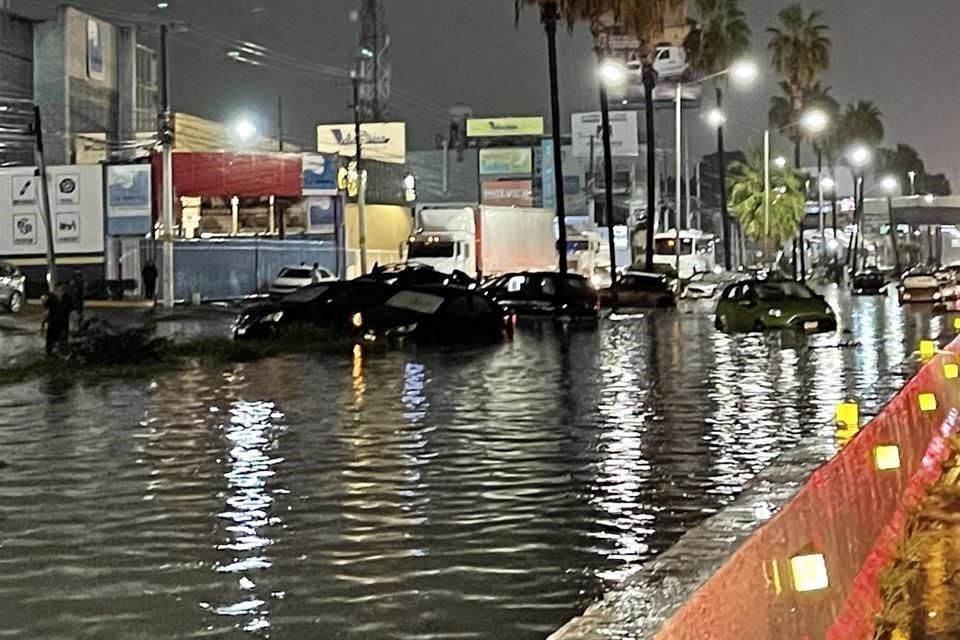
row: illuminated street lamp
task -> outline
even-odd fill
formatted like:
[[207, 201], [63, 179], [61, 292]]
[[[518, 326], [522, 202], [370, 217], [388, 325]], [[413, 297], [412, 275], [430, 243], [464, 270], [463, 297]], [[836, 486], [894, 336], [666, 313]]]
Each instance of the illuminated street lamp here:
[[709, 125], [714, 128], [718, 128], [724, 125], [727, 119], [724, 113], [719, 108], [713, 108], [706, 113], [705, 118]]
[[247, 118], [243, 118], [234, 123], [232, 129], [232, 133], [236, 140], [243, 145], [249, 144], [257, 135], [258, 131], [254, 122]]
[[607, 59], [600, 64], [598, 72], [603, 84], [610, 87], [622, 86], [627, 81], [627, 69], [625, 65], [617, 60]]
[[[608, 245], [610, 257], [611, 289], [616, 294], [614, 286], [616, 282], [616, 262], [614, 224], [613, 181], [613, 169], [610, 116], [608, 88], [619, 88], [626, 84], [628, 76], [628, 71], [625, 65], [620, 61], [609, 58], [601, 61], [598, 70], [598, 74], [600, 82], [600, 99], [602, 132], [601, 136], [604, 154], [604, 168], [605, 196], [604, 202], [605, 218], [608, 234]], [[561, 199], [565, 196], [561, 192], [557, 197]], [[566, 252], [566, 247], [560, 249]]]
[[860, 221], [862, 217], [864, 200], [864, 178], [863, 173], [864, 169], [872, 160], [873, 154], [869, 147], [863, 144], [856, 144], [847, 149], [846, 156], [847, 161], [854, 170], [855, 178], [855, 190], [854, 230], [851, 240], [850, 250], [848, 255], [854, 274], [856, 271], [856, 259], [858, 247]]
[[835, 180], [830, 176], [825, 176], [821, 183], [823, 187], [826, 192], [831, 192], [835, 189], [836, 185]]
[[776, 167], [782, 169], [787, 166], [787, 159], [783, 156], [777, 156], [773, 161]]

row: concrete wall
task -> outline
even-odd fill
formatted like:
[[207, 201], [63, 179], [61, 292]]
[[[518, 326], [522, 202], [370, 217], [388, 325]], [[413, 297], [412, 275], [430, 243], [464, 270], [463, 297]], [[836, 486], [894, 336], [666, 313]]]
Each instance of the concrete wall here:
[[63, 11], [59, 11], [53, 20], [37, 24], [34, 31], [34, 64], [33, 73], [35, 92], [34, 100], [40, 106], [44, 126], [47, 162], [51, 164], [65, 164], [70, 162], [70, 137], [67, 133], [70, 129], [69, 107], [67, 93], [68, 81], [66, 73], [66, 43], [63, 30], [65, 15]]

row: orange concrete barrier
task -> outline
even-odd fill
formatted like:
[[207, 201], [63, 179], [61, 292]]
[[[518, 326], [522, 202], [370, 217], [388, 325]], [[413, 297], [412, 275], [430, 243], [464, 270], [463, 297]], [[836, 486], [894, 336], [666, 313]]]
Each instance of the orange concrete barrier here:
[[872, 637], [872, 621], [881, 604], [876, 577], [889, 560], [903, 529], [907, 512], [941, 476], [941, 464], [949, 453], [944, 440], [956, 431], [960, 404], [960, 381], [956, 365], [960, 341], [955, 341], [947, 350], [936, 353], [885, 408], [859, 432], [837, 456], [815, 472], [791, 501], [737, 550], [653, 636], [658, 640], [774, 640], [795, 639], [866, 640]]

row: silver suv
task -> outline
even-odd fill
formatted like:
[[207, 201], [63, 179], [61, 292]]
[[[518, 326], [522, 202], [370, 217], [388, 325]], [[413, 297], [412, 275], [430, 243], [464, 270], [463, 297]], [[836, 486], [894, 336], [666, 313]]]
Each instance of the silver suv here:
[[11, 312], [16, 313], [20, 311], [25, 298], [25, 276], [14, 266], [10, 264], [0, 262], [0, 306], [6, 307]]

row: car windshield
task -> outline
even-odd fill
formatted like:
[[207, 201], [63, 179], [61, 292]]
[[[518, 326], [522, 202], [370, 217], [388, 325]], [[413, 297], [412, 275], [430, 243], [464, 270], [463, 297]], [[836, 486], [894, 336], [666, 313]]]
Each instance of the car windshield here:
[[[655, 252], [659, 255], [676, 255], [677, 251], [676, 238], [662, 238], [655, 240]], [[681, 238], [680, 255], [688, 255], [692, 254], [693, 248], [693, 241], [688, 238]]]
[[283, 297], [283, 302], [304, 303], [311, 302], [316, 300], [325, 294], [331, 288], [328, 286], [310, 286], [295, 291]]
[[302, 279], [311, 279], [311, 270], [307, 268], [283, 268], [278, 276], [279, 278]]
[[410, 260], [421, 258], [449, 258], [454, 256], [454, 242], [416, 242], [409, 245], [409, 249], [408, 256]]
[[764, 301], [776, 301], [790, 298], [799, 299], [812, 299], [815, 295], [810, 289], [798, 283], [792, 282], [779, 282], [775, 283], [758, 283], [756, 287], [756, 291], [758, 299]]
[[906, 277], [903, 281], [905, 287], [923, 288], [932, 287], [937, 287], [938, 283], [934, 275], [923, 274], [921, 275], [915, 275]]
[[430, 315], [435, 313], [444, 302], [444, 298], [441, 296], [420, 292], [410, 291], [403, 291], [396, 294], [385, 303], [387, 307]]

